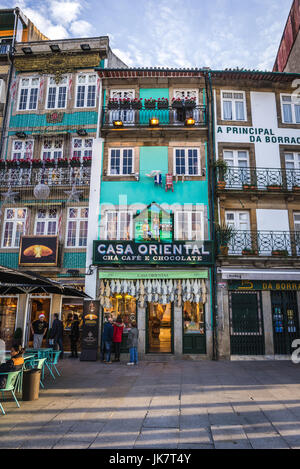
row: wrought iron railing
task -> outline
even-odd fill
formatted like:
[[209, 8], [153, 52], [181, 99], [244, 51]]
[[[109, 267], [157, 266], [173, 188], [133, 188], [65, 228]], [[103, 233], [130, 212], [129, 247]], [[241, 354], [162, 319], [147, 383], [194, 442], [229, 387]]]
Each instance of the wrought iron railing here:
[[228, 255], [259, 256], [274, 256], [279, 257], [300, 256], [300, 231], [235, 231], [228, 245]]
[[91, 170], [90, 166], [66, 167], [42, 167], [34, 168], [36, 167], [20, 168], [0, 168], [0, 187], [17, 187], [34, 186], [42, 182], [50, 186], [71, 186], [75, 185], [82, 186], [86, 186], [90, 184], [90, 178]]
[[206, 123], [206, 106], [196, 106], [193, 108], [187, 108], [175, 109], [171, 107], [163, 109], [148, 109], [144, 107], [137, 109], [130, 108], [126, 109], [116, 108], [118, 109], [112, 109], [105, 107], [103, 109], [103, 118], [102, 123], [103, 127], [113, 127], [115, 121], [122, 121], [124, 126], [149, 126], [150, 119], [154, 117], [159, 120], [159, 125], [168, 126], [182, 126], [186, 125], [186, 119], [191, 118], [195, 121], [194, 126], [204, 126]]
[[250, 167], [246, 168], [236, 167], [229, 167], [224, 178], [218, 177], [218, 182], [222, 183], [222, 178], [226, 183], [225, 190], [259, 190], [266, 191], [264, 190], [275, 191], [296, 190], [300, 189], [300, 170], [293, 169], [269, 168], [256, 168]]

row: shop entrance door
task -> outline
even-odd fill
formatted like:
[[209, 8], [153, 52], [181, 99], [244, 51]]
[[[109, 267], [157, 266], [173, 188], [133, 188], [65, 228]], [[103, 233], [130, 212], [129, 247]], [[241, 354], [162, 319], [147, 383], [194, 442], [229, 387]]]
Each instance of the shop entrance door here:
[[[45, 320], [48, 325], [48, 329], [46, 337], [49, 331], [50, 315], [51, 302], [51, 298], [44, 298], [40, 297], [34, 298], [30, 298], [28, 316], [26, 336], [26, 342], [28, 348], [33, 347], [33, 336], [31, 330], [30, 324], [35, 321], [39, 319], [39, 314], [44, 313], [45, 315]], [[43, 347], [47, 347], [47, 341], [45, 338], [43, 341]]]
[[292, 346], [292, 342], [299, 337], [299, 325], [298, 316], [297, 297], [296, 292], [287, 292], [278, 291], [274, 292], [271, 292], [273, 325], [274, 345], [274, 353], [280, 355], [290, 355], [293, 351]]
[[148, 303], [147, 310], [147, 327], [148, 331], [147, 336], [147, 353], [173, 353], [173, 308], [171, 303], [164, 305], [157, 303]]

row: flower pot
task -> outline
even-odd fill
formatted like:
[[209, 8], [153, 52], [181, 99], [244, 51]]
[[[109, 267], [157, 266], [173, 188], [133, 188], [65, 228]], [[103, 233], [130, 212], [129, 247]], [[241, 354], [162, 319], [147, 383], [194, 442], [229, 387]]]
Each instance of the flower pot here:
[[224, 181], [219, 181], [217, 184], [217, 188], [220, 190], [224, 190], [226, 186], [226, 182]]
[[267, 190], [274, 191], [283, 189], [282, 188], [282, 186], [280, 185], [269, 185], [271, 186], [267, 186]]
[[227, 246], [220, 246], [220, 253], [222, 256], [226, 256], [228, 255], [229, 247]]
[[157, 108], [160, 109], [168, 109], [169, 107], [169, 103], [167, 102], [161, 101], [163, 102], [158, 102], [157, 104]]
[[108, 109], [111, 110], [115, 109], [119, 109], [119, 103], [117, 102], [109, 102], [108, 105]]
[[242, 253], [243, 256], [257, 256], [258, 254], [258, 252], [257, 251], [249, 250], [243, 250]]
[[144, 105], [145, 109], [156, 109], [156, 103], [145, 103]]
[[182, 109], [183, 107], [183, 102], [181, 101], [174, 101], [172, 104], [172, 108], [175, 109]]
[[300, 186], [293, 186], [292, 190], [296, 192], [300, 192]]
[[196, 106], [196, 102], [194, 101], [185, 101], [184, 104], [186, 109], [194, 109]]
[[244, 186], [243, 184], [243, 190], [256, 190], [257, 188], [257, 186], [255, 185], [249, 185], [245, 184]]
[[142, 108], [142, 104], [139, 100], [138, 102], [133, 102], [131, 103], [132, 109], [137, 110], [141, 109]]
[[131, 107], [131, 102], [120, 102], [120, 109], [130, 109]]
[[289, 256], [288, 255], [288, 251], [286, 250], [276, 250], [272, 251], [272, 256], [285, 257]]

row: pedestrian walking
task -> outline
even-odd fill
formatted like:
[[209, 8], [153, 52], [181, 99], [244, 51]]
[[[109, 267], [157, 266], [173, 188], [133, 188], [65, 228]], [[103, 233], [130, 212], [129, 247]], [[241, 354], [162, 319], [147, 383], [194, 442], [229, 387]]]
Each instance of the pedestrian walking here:
[[137, 324], [135, 320], [134, 319], [131, 323], [131, 327], [129, 331], [128, 336], [127, 344], [129, 349], [130, 357], [130, 362], [126, 364], [128, 365], [137, 365], [138, 361], [138, 342], [139, 332], [137, 328]]
[[71, 356], [68, 358], [78, 358], [77, 348], [77, 344], [79, 339], [80, 334], [79, 329], [79, 322], [78, 315], [74, 314], [71, 326], [70, 336], [71, 346]]
[[113, 329], [114, 327], [113, 334], [113, 341], [114, 345], [115, 357], [114, 362], [120, 362], [120, 351], [124, 326], [124, 324], [120, 315], [119, 314], [115, 323], [114, 321]]
[[45, 320], [45, 315], [43, 312], [39, 315], [39, 319], [31, 323], [31, 331], [33, 335], [33, 348], [36, 349], [40, 349], [42, 346], [43, 340], [46, 335], [48, 328], [48, 324]]
[[107, 363], [112, 363], [111, 360], [111, 351], [113, 339], [114, 328], [112, 322], [113, 324], [113, 318], [110, 316], [108, 316], [107, 321], [104, 325], [103, 329], [102, 338], [102, 361], [106, 362]]
[[64, 329], [63, 324], [61, 320], [59, 320], [59, 316], [57, 312], [54, 315], [54, 319], [50, 333], [50, 339], [53, 340], [53, 349], [55, 350], [59, 349], [61, 351], [60, 358], [61, 359], [65, 358], [64, 357], [63, 342], [63, 335]]

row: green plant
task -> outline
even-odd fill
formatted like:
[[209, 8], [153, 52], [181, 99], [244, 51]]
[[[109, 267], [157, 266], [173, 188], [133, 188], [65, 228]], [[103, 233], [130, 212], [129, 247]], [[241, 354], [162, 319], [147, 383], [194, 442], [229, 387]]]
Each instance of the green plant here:
[[227, 173], [228, 169], [228, 165], [226, 161], [222, 159], [218, 159], [214, 164], [214, 167], [217, 172], [219, 181], [224, 181], [224, 179]]
[[14, 333], [13, 336], [13, 340], [15, 345], [21, 345], [23, 333], [22, 328], [17, 328]]
[[228, 225], [224, 223], [220, 224], [222, 225], [217, 225], [216, 230], [218, 242], [220, 246], [228, 246], [229, 243], [233, 237], [235, 233], [235, 229], [231, 226]]

